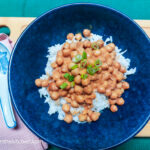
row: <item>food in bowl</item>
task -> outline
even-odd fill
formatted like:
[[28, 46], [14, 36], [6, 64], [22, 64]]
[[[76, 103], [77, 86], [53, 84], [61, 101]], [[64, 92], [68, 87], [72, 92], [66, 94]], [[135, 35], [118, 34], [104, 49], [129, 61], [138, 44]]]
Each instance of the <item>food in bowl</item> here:
[[126, 51], [122, 52], [112, 41], [112, 37], [108, 38], [104, 41], [103, 41], [101, 36], [91, 33], [91, 31], [85, 28], [83, 31], [83, 38], [81, 33], [74, 34], [70, 32], [67, 36], [67, 41], [63, 44], [58, 44], [49, 48], [48, 62], [45, 70], [46, 74], [41, 76], [41, 78], [35, 80], [36, 86], [43, 88], [39, 89], [40, 96], [44, 96], [46, 100], [50, 107], [48, 113], [51, 115], [58, 111], [58, 119], [63, 120], [68, 123], [71, 123], [73, 120], [79, 123], [83, 123], [88, 122], [97, 121], [99, 118], [103, 109], [108, 108], [113, 112], [118, 111], [118, 106], [124, 105], [125, 101], [121, 96], [125, 90], [129, 89], [129, 83], [125, 81], [127, 75], [133, 74], [136, 72], [136, 68], [129, 69], [130, 63], [130, 59], [124, 57], [123, 55]]

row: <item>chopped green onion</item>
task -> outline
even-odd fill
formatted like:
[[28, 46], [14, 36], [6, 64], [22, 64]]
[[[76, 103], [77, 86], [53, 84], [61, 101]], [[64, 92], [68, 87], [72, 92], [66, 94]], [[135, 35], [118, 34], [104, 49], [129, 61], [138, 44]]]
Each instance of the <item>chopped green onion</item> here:
[[91, 48], [95, 50], [98, 49], [99, 49], [99, 47], [96, 43], [92, 43]]
[[86, 74], [81, 74], [81, 78], [84, 79], [85, 79], [89, 76]]
[[74, 76], [73, 75], [69, 75], [68, 80], [70, 82], [74, 81]]
[[84, 50], [82, 54], [82, 59], [87, 59], [87, 54]]
[[93, 67], [91, 66], [93, 65], [89, 65], [87, 68], [87, 72], [91, 75], [93, 75], [98, 71], [101, 69], [97, 66]]
[[103, 63], [99, 60], [101, 59], [97, 59], [95, 62], [95, 66], [101, 66], [102, 64]]
[[78, 65], [76, 64], [70, 68], [73, 70], [75, 69], [78, 68]]
[[82, 56], [79, 54], [78, 54], [71, 60], [75, 63], [77, 63], [81, 61], [82, 60]]
[[75, 81], [71, 82], [71, 87], [73, 88], [75, 86], [75, 82], [73, 82]]
[[64, 78], [68, 79], [70, 75], [69, 73], [65, 73], [64, 76]]
[[80, 66], [81, 68], [85, 68], [87, 64], [87, 60], [82, 60]]
[[64, 89], [69, 85], [65, 82], [62, 84], [61, 84], [60, 88], [63, 89]]

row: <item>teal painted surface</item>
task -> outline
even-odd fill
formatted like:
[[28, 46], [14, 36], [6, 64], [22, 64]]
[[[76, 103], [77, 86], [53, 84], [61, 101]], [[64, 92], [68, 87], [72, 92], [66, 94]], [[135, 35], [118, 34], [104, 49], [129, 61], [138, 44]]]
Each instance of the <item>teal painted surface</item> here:
[[0, 8], [0, 16], [23, 16], [34, 17], [38, 16], [42, 13], [46, 11], [64, 4], [79, 2], [89, 2], [101, 4], [114, 8], [126, 14], [130, 17], [136, 19], [150, 19], [150, 0], [81, 0], [42, 0], [44, 1], [38, 0], [0, 0], [0, 6], [4, 6]]
[[[36, 17], [47, 11], [51, 9], [65, 4], [79, 2], [87, 2], [96, 3], [108, 6], [118, 10], [124, 13], [133, 19], [150, 19], [150, 0], [81, 0], [83, 1], [77, 0], [29, 0], [0, 0], [0, 10], [0, 16], [5, 17]], [[134, 138], [116, 148], [112, 149], [115, 150], [150, 150], [150, 138]], [[60, 149], [49, 145], [49, 150], [58, 150]], [[4, 29], [5, 30], [0, 30], [0, 32], [8, 32], [8, 30]]]

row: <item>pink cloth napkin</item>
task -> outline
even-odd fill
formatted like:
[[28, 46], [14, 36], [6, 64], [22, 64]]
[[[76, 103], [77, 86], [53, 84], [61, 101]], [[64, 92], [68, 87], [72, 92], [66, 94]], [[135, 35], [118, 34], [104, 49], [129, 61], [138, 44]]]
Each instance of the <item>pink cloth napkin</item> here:
[[[15, 117], [17, 122], [17, 127], [13, 129], [8, 129], [5, 124], [4, 120], [2, 116], [2, 112], [0, 112], [0, 150], [44, 150], [48, 148], [48, 144], [41, 140], [30, 131], [24, 124], [20, 119], [16, 113], [14, 112], [15, 113]], [[12, 42], [8, 37], [8, 36], [4, 34], [0, 34], [0, 42], [5, 45], [8, 49], [9, 50], [11, 51], [13, 47], [13, 43]]]

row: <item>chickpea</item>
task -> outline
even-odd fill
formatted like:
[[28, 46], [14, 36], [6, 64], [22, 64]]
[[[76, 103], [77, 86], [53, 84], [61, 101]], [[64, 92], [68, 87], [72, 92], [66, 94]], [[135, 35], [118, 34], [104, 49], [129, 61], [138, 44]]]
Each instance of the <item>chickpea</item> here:
[[47, 80], [43, 80], [42, 83], [42, 87], [48, 87], [49, 83], [49, 81]]
[[56, 62], [52, 62], [54, 63], [51, 63], [51, 67], [54, 69], [58, 67], [58, 66]]
[[77, 48], [83, 48], [83, 42], [79, 41], [75, 44], [77, 44]]
[[116, 77], [117, 81], [120, 81], [124, 79], [122, 78], [124, 78], [122, 73], [120, 72], [119, 71], [117, 75], [116, 73]]
[[128, 82], [122, 82], [122, 85], [123, 89], [126, 89], [124, 90], [129, 89], [129, 87], [130, 87]]
[[112, 47], [113, 50], [115, 50], [115, 45], [116, 44], [112, 43], [107, 44], [111, 47]]
[[78, 75], [74, 78], [74, 82], [77, 84], [80, 84], [81, 82], [81, 77], [82, 76]]
[[121, 66], [120, 63], [119, 63], [115, 61], [113, 64], [115, 68], [119, 70]]
[[108, 84], [108, 82], [106, 81], [104, 81], [102, 86], [105, 88], [107, 88]]
[[92, 99], [85, 99], [85, 101], [86, 103], [91, 105], [92, 103]]
[[74, 101], [71, 101], [71, 106], [75, 108], [78, 108], [79, 106], [79, 105], [76, 101], [72, 100]]
[[53, 71], [53, 75], [52, 76], [53, 80], [55, 80], [55, 81], [59, 79], [60, 79], [60, 73], [57, 71]]
[[82, 35], [79, 33], [75, 35], [75, 39], [79, 41], [82, 39]]
[[72, 51], [71, 54], [71, 58], [75, 57], [78, 53], [77, 51]]
[[71, 83], [68, 81], [65, 82], [68, 84], [66, 88], [64, 89], [69, 90], [71, 87]]
[[76, 50], [78, 51], [81, 56], [84, 50], [84, 48], [80, 47]]
[[91, 117], [92, 121], [95, 121], [99, 119], [100, 115], [100, 113], [98, 112], [94, 112], [92, 113], [90, 119]]
[[88, 86], [86, 85], [90, 84], [90, 79], [88, 78], [84, 79], [83, 78], [81, 82], [83, 86]]
[[100, 77], [96, 74], [95, 74], [91, 76], [90, 75], [90, 80], [93, 81], [100, 79], [98, 78]]
[[59, 78], [56, 82], [56, 86], [59, 87], [63, 84], [64, 81], [60, 79]]
[[105, 58], [101, 56], [100, 59], [103, 64], [104, 62], [105, 64], [106, 60]]
[[82, 74], [86, 74], [87, 72], [87, 70], [85, 69], [80, 69], [80, 73], [79, 71], [80, 75]]
[[106, 44], [105, 49], [108, 50], [106, 51], [110, 53], [114, 50], [113, 49], [111, 46], [107, 45]]
[[109, 72], [105, 72], [103, 75], [103, 79], [106, 80], [108, 80], [110, 77], [111, 76]]
[[58, 87], [57, 87], [55, 82], [53, 82], [49, 83], [49, 85], [48, 90], [51, 91], [57, 91], [58, 89]]
[[116, 105], [111, 105], [110, 109], [113, 113], [114, 112], [118, 111], [118, 109]]
[[74, 93], [74, 89], [72, 87], [69, 91], [70, 94]]
[[89, 29], [85, 29], [83, 30], [83, 34], [85, 37], [89, 37], [91, 35], [91, 31]]
[[86, 48], [90, 48], [91, 46], [91, 42], [87, 40], [86, 39], [83, 43], [83, 46]]
[[79, 103], [83, 103], [84, 101], [84, 97], [81, 95], [76, 95], [76, 101]]
[[57, 52], [57, 56], [63, 56], [62, 50], [60, 50]]
[[116, 52], [114, 51], [112, 52], [111, 53], [111, 58], [114, 60], [116, 57]]
[[112, 105], [116, 104], [117, 100], [116, 99], [114, 100], [110, 99], [108, 100], [110, 105]]
[[59, 91], [59, 95], [63, 97], [65, 97], [67, 95], [67, 91], [60, 89]]
[[72, 62], [68, 64], [68, 67], [70, 71], [71, 69], [71, 68], [76, 64]]
[[88, 111], [88, 115], [91, 116], [93, 112], [93, 111], [89, 109]]
[[42, 85], [42, 79], [38, 78], [40, 79], [36, 79], [35, 81], [35, 85], [38, 87], [41, 87]]
[[74, 36], [74, 34], [73, 33], [69, 33], [67, 36], [67, 39], [72, 40], [73, 40]]
[[113, 91], [110, 97], [112, 98], [110, 99], [115, 99], [119, 96], [118, 95], [115, 91]]
[[117, 104], [121, 106], [122, 104], [123, 106], [125, 102], [123, 98], [118, 98], [117, 100]]
[[110, 58], [108, 59], [107, 60], [107, 65], [111, 66], [113, 63], [112, 59]]
[[87, 60], [87, 64], [90, 65], [94, 65], [95, 64], [95, 60], [90, 58]]
[[76, 48], [76, 43], [72, 42], [70, 45], [70, 49], [73, 50], [77, 49]]
[[86, 121], [87, 117], [87, 115], [83, 114], [79, 114], [79, 116], [78, 117], [81, 122], [82, 122]]
[[65, 122], [70, 123], [72, 122], [73, 118], [71, 114], [66, 114], [65, 118], [64, 119]]
[[110, 80], [109, 83], [110, 88], [113, 89], [116, 87], [116, 82], [117, 81], [113, 80], [114, 81]]
[[57, 100], [59, 97], [59, 93], [54, 91], [55, 92], [51, 92], [50, 95], [53, 100]]
[[87, 122], [91, 122], [92, 121], [90, 117], [88, 115], [87, 117]]
[[88, 96], [88, 98], [95, 99], [96, 98], [96, 94], [94, 93], [92, 93], [92, 94]]
[[67, 94], [67, 98], [66, 96], [65, 99], [67, 103], [71, 103], [71, 99], [69, 98], [72, 96]]
[[62, 65], [64, 61], [63, 58], [64, 57], [59, 57], [61, 56], [57, 57], [56, 58], [56, 62], [58, 65]]
[[100, 56], [101, 52], [100, 50], [99, 50], [94, 50], [93, 54], [95, 54], [93, 55], [97, 57]]
[[115, 89], [116, 94], [117, 92], [117, 94], [119, 98], [122, 94], [121, 89]]
[[104, 94], [105, 92], [105, 88], [103, 86], [99, 86], [97, 89], [99, 93], [100, 93]]
[[75, 100], [75, 94], [72, 94], [71, 96], [71, 100]]
[[68, 72], [68, 66], [66, 64], [62, 66], [61, 71], [64, 73]]
[[65, 44], [64, 42], [63, 48], [65, 49], [69, 49], [70, 45], [67, 41]]
[[91, 86], [87, 86], [85, 87], [84, 87], [83, 91], [87, 94], [91, 94], [93, 90]]
[[99, 40], [96, 42], [99, 47], [100, 48], [104, 46], [104, 41], [103, 40]]
[[81, 94], [83, 93], [83, 88], [81, 86], [75, 85], [75, 89], [74, 87], [76, 93]]
[[105, 94], [106, 96], [110, 96], [112, 94], [110, 89], [106, 89]]
[[68, 113], [70, 111], [70, 107], [69, 104], [63, 104], [62, 106], [62, 110], [66, 113]]
[[71, 71], [71, 73], [72, 75], [77, 76], [79, 73], [79, 68], [77, 68]]
[[109, 67], [108, 72], [112, 73], [113, 71], [113, 67]]
[[126, 71], [126, 68], [122, 66], [120, 68], [120, 72], [123, 73], [127, 72]]
[[108, 65], [107, 63], [103, 63], [102, 65], [102, 69], [105, 70], [107, 70], [109, 66]]
[[69, 49], [63, 49], [62, 52], [63, 52], [63, 56], [66, 57], [70, 56], [71, 50]]
[[116, 87], [119, 89], [123, 88], [122, 87], [122, 82], [119, 82]]

